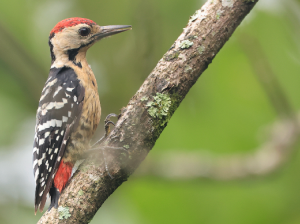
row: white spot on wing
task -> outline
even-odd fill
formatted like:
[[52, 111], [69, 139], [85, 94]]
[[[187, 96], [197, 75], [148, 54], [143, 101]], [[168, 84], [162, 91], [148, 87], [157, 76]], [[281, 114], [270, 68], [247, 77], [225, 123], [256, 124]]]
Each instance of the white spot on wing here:
[[46, 122], [44, 123], [39, 125], [38, 127], [38, 131], [41, 131], [49, 127], [49, 126], [48, 122]]
[[[51, 90], [49, 88], [47, 89], [46, 90], [44, 94], [43, 93], [40, 99], [41, 102], [49, 92]], [[46, 86], [44, 89], [47, 88]], [[43, 89], [43, 91], [44, 91], [44, 90]]]
[[57, 79], [53, 79], [52, 81], [48, 82], [46, 86], [50, 86], [54, 85], [57, 81]]
[[39, 172], [38, 168], [35, 172], [35, 181], [37, 181], [39, 173]]
[[33, 154], [36, 150], [38, 155], [38, 149], [39, 148], [35, 147], [34, 147], [33, 152]]
[[44, 137], [47, 138], [50, 134], [49, 130], [48, 132], [45, 133]]
[[59, 152], [58, 151], [58, 148], [55, 148], [54, 154], [55, 153]]
[[54, 119], [52, 119], [50, 125], [51, 127], [55, 127], [56, 125], [56, 120]]
[[46, 107], [45, 109], [48, 110], [52, 109], [56, 106], [56, 102], [50, 102]]
[[43, 143], [44, 145], [45, 140], [46, 139], [39, 139], [39, 145], [40, 147]]
[[71, 92], [74, 88], [68, 88], [70, 87], [66, 88], [67, 91]]
[[43, 158], [42, 158], [38, 160], [38, 165], [39, 167], [42, 163]]
[[60, 120], [56, 120], [56, 125], [57, 127], [61, 127], [62, 125], [62, 121]]
[[62, 122], [67, 122], [68, 121], [68, 117], [63, 116], [62, 118]]
[[68, 103], [68, 100], [66, 98], [62, 98], [63, 103], [66, 104]]
[[71, 111], [68, 111], [68, 117], [71, 117]]
[[43, 153], [42, 158], [39, 159], [37, 163], [38, 163], [38, 167], [39, 166], [41, 165], [43, 160], [46, 156], [45, 157], [45, 153]]
[[62, 102], [56, 102], [55, 109], [59, 109], [63, 107], [64, 105], [64, 103]]
[[78, 97], [74, 96], [74, 102], [77, 102], [77, 98]]
[[53, 97], [55, 97], [62, 88], [61, 86], [58, 86], [57, 90], [54, 92]]
[[35, 160], [34, 160], [33, 164], [33, 168], [34, 168], [38, 161], [37, 159]]

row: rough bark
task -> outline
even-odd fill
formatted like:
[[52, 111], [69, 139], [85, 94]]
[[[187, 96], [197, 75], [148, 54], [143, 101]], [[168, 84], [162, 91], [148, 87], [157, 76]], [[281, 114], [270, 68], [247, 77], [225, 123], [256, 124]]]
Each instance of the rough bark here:
[[[103, 150], [83, 162], [70, 181], [61, 196], [58, 210], [54, 209], [44, 214], [38, 223], [88, 223], [107, 198], [129, 177], [144, 159], [152, 148], [175, 111], [190, 89], [210, 63], [241, 22], [254, 6], [258, 0], [208, 0], [190, 19], [184, 30], [169, 50], [158, 63], [137, 92], [131, 99], [126, 107], [122, 109], [119, 119], [114, 129], [101, 145]], [[124, 147], [126, 151], [117, 149], [107, 148], [108, 147]]]

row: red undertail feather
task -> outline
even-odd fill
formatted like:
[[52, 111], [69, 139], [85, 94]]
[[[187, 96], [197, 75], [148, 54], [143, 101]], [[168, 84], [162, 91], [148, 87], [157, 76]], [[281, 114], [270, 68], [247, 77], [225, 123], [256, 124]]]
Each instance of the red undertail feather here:
[[61, 162], [58, 169], [54, 179], [54, 186], [61, 192], [63, 188], [64, 188], [70, 177], [72, 172], [73, 164], [66, 162], [68, 163], [64, 163], [64, 161], [61, 161]]
[[57, 33], [63, 30], [64, 28], [69, 27], [75, 26], [79, 24], [82, 24], [95, 25], [97, 24], [93, 21], [88, 19], [76, 17], [72, 17], [74, 18], [68, 18], [63, 20], [56, 24], [56, 26], [51, 30], [50, 35], [53, 34]]

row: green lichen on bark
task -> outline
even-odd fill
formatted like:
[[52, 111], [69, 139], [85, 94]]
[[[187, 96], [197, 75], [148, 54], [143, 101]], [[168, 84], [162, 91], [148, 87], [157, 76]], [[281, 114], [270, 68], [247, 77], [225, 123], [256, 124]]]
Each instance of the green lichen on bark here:
[[59, 206], [58, 209], [59, 214], [59, 218], [60, 220], [65, 219], [67, 219], [72, 216], [71, 215], [69, 212], [69, 207], [65, 207]]
[[204, 46], [200, 45], [197, 49], [197, 50], [200, 55], [204, 52], [205, 48]]
[[149, 99], [148, 96], [145, 96], [141, 98], [142, 103], [143, 101], [147, 101]]
[[196, 20], [199, 16], [199, 10], [197, 10], [190, 18], [189, 22], [192, 22]]
[[183, 40], [179, 45], [180, 48], [183, 49], [187, 49], [191, 47], [192, 45], [193, 47], [193, 42], [192, 42], [188, 40]]
[[[171, 105], [171, 99], [167, 94], [157, 93], [156, 92], [156, 96], [153, 97], [153, 101], [149, 101], [146, 105], [148, 107], [149, 107], [147, 111], [151, 117], [160, 119], [160, 120], [165, 118], [168, 114], [169, 108]], [[162, 126], [166, 123], [162, 121], [161, 126]]]

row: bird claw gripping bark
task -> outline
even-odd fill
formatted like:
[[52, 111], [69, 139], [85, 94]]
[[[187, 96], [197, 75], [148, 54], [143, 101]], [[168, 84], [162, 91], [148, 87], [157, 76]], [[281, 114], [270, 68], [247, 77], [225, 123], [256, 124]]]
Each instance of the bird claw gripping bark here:
[[111, 132], [110, 125], [111, 123], [114, 127], [115, 126], [114, 121], [113, 123], [110, 119], [110, 117], [117, 117], [119, 116], [113, 113], [110, 114], [106, 116], [108, 117], [106, 117], [104, 122], [105, 124], [104, 123], [105, 131], [105, 135], [98, 140], [93, 146], [92, 144], [92, 148], [89, 150], [93, 150], [94, 149], [93, 147], [100, 144], [101, 143], [105, 140], [110, 133]]
[[105, 155], [105, 150], [107, 149], [122, 150], [128, 153], [126, 149], [124, 147], [120, 147], [106, 146], [94, 147], [102, 143], [107, 137], [110, 133], [111, 132], [110, 125], [111, 125], [115, 126], [114, 122], [113, 122], [109, 119], [112, 117], [118, 117], [118, 115], [112, 113], [106, 116], [104, 123], [105, 131], [105, 135], [93, 145], [91, 149], [90, 149], [86, 152], [86, 156], [88, 156], [92, 154], [97, 153], [101, 150], [103, 156], [105, 168], [107, 172], [111, 179], [113, 179], [113, 178], [109, 171], [108, 166]]

